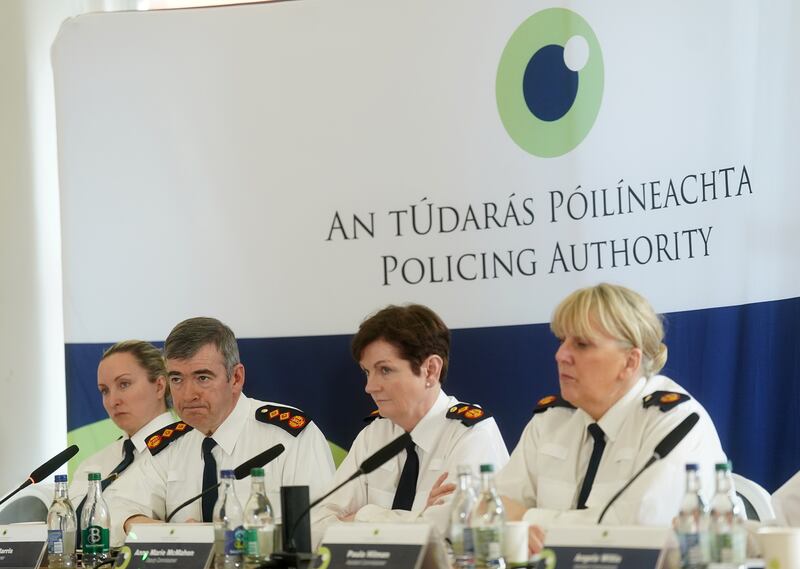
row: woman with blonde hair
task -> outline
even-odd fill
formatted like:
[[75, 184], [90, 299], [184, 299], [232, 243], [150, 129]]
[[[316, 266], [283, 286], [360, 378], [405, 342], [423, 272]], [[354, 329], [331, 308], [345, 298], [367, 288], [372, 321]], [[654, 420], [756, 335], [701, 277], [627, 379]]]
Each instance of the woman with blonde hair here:
[[706, 410], [677, 383], [659, 373], [667, 359], [662, 321], [642, 295], [621, 286], [602, 284], [572, 292], [555, 310], [550, 327], [561, 343], [555, 355], [558, 368], [560, 394], [542, 397], [506, 467], [497, 476], [498, 492], [505, 497], [509, 519], [524, 519], [532, 523], [529, 544], [532, 552], [540, 550], [546, 527], [556, 524], [595, 524], [608, 501], [650, 459], [657, 444], [690, 414], [697, 413], [700, 420], [668, 456], [652, 465], [608, 510], [602, 522], [608, 524], [668, 526], [678, 511], [684, 488], [686, 463], [698, 463], [703, 480], [703, 492], [708, 498], [713, 490], [714, 463], [727, 461], [714, 426]]
[[101, 485], [104, 491], [147, 451], [146, 438], [174, 421], [167, 402], [168, 395], [166, 366], [160, 350], [148, 342], [137, 340], [128, 340], [117, 343], [105, 351], [98, 366], [97, 383], [104, 407], [110, 418], [125, 435], [84, 460], [75, 472], [69, 491], [71, 500], [76, 507], [82, 505], [88, 486], [87, 479], [90, 472], [100, 472], [102, 479]]

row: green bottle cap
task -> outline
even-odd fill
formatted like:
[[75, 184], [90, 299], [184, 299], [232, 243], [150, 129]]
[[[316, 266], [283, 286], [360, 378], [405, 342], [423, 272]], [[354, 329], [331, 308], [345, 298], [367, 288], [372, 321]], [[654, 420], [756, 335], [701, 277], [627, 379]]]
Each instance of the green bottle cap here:
[[492, 464], [484, 464], [480, 465], [480, 471], [481, 473], [488, 472], [494, 472], [494, 465]]
[[731, 461], [727, 461], [729, 462], [721, 463], [717, 463], [715, 466], [715, 470], [718, 471], [724, 471], [728, 472], [732, 471], [732, 465]]
[[250, 473], [252, 477], [264, 477], [264, 468], [260, 468], [256, 467], [258, 468], [252, 468]]
[[88, 474], [88, 480], [91, 481], [97, 481], [101, 480], [101, 474], [97, 472], [92, 472]]

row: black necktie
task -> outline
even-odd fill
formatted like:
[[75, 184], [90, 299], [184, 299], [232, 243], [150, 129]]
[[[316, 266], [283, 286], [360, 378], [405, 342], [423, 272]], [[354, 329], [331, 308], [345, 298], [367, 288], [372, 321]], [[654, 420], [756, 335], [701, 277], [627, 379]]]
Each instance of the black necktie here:
[[112, 471], [107, 478], [101, 482], [101, 488], [104, 492], [108, 486], [117, 479], [119, 475], [133, 463], [135, 447], [130, 437], [123, 442], [123, 459]]
[[[117, 479], [120, 474], [133, 463], [135, 447], [130, 438], [123, 441], [123, 459], [111, 472], [108, 477], [101, 481], [101, 490], [105, 491], [108, 486]], [[76, 517], [78, 525], [80, 525], [81, 514], [86, 502], [88, 495], [88, 488], [87, 493], [81, 501], [76, 510]], [[81, 546], [81, 531], [77, 532], [78, 545]]]
[[[217, 476], [217, 468], [216, 461], [211, 452], [216, 443], [212, 437], [207, 437], [203, 440], [202, 447], [204, 465], [203, 474], [202, 489], [210, 488], [218, 483]], [[218, 497], [218, 488], [210, 491], [202, 496], [202, 508], [203, 522], [211, 522], [213, 515], [213, 509]]]
[[416, 493], [417, 480], [419, 472], [419, 459], [415, 450], [415, 445], [413, 441], [406, 447], [407, 457], [398, 484], [391, 509], [405, 510], [410, 511], [412, 507]]
[[594, 440], [594, 445], [587, 469], [579, 495], [577, 505], [577, 509], [586, 509], [586, 502], [590, 494], [591, 490], [605, 446], [605, 436], [603, 431], [597, 423], [593, 423], [588, 426], [588, 430]]

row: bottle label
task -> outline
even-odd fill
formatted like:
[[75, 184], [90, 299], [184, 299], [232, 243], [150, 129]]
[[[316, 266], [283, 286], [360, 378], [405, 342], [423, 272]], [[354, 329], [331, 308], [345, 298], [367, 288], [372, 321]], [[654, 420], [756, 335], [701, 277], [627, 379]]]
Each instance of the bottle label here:
[[453, 523], [451, 527], [451, 535], [450, 540], [454, 555], [458, 556], [471, 555], [474, 553], [474, 547], [472, 533], [472, 528], [466, 526], [462, 524], [457, 524]]
[[736, 563], [745, 561], [745, 542], [743, 533], [738, 531], [734, 531], [715, 535], [715, 557], [714, 561], [725, 563]]
[[90, 526], [82, 531], [82, 536], [83, 550], [84, 554], [103, 554], [109, 552], [109, 529], [98, 526]]
[[245, 552], [248, 556], [252, 556], [256, 557], [259, 556], [259, 551], [258, 528], [248, 528], [245, 532]]
[[245, 547], [245, 529], [241, 526], [239, 526], [231, 530], [225, 530], [225, 538], [224, 553], [227, 555], [242, 555]]
[[703, 534], [699, 533], [680, 533], [678, 536], [683, 567], [700, 567], [709, 561], [707, 540], [703, 539]]
[[58, 530], [48, 530], [48, 554], [64, 554], [64, 546], [63, 533], [60, 529]]
[[475, 553], [478, 560], [483, 563], [500, 558], [502, 556], [501, 547], [501, 533], [496, 527], [481, 527], [479, 528], [473, 528], [473, 533]]
[[248, 528], [245, 531], [245, 554], [248, 556], [261, 558], [270, 555], [274, 549], [273, 545], [274, 535], [274, 527], [271, 523], [263, 526]]
[[472, 528], [468, 527], [464, 527], [463, 532], [463, 552], [466, 554], [474, 554], [474, 548], [473, 535]]

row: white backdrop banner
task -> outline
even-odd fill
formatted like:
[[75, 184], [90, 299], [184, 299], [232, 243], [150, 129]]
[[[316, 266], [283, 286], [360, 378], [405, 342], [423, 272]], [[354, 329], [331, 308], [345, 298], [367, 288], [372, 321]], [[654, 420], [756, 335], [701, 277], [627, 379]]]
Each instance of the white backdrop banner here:
[[[217, 315], [245, 339], [350, 335], [364, 316], [386, 304], [415, 301], [432, 306], [453, 329], [478, 329], [546, 324], [556, 303], [574, 288], [604, 280], [625, 284], [645, 294], [660, 312], [672, 313], [773, 302], [800, 297], [800, 267], [796, 253], [800, 133], [799, 14], [792, 0], [763, 3], [747, 1], [571, 2], [460, 0], [298, 0], [221, 8], [85, 15], [66, 22], [53, 48], [62, 194], [66, 337], [69, 346], [96, 345], [130, 337], [162, 340], [177, 321], [200, 314]], [[740, 352], [740, 340], [721, 346], [705, 344], [678, 356], [699, 374], [683, 382], [700, 386], [708, 350], [722, 357]], [[523, 389], [541, 361], [518, 363], [508, 389]], [[70, 375], [69, 382], [92, 382], [94, 361]], [[732, 392], [731, 379], [719, 377], [716, 386]], [[516, 429], [529, 415], [528, 405], [513, 422]], [[737, 429], [722, 434], [735, 447]]]

